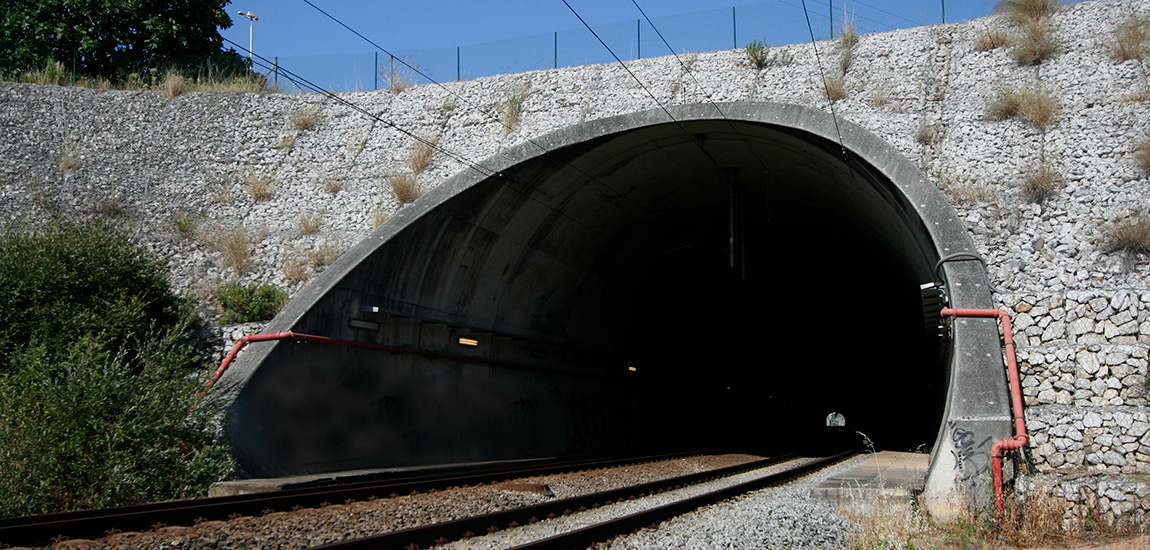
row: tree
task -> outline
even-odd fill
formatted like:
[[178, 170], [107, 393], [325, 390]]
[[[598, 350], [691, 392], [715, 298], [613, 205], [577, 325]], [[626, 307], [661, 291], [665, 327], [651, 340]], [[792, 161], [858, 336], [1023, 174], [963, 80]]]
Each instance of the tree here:
[[224, 10], [230, 0], [18, 0], [7, 3], [0, 17], [0, 50], [6, 53], [0, 57], [0, 72], [11, 73], [41, 67], [52, 61], [59, 61], [79, 74], [121, 80], [131, 73], [143, 74], [152, 69], [159, 71], [174, 67], [190, 72], [211, 66], [214, 71], [232, 73], [247, 69], [246, 60], [233, 50], [223, 51], [219, 30], [231, 27], [231, 21]]

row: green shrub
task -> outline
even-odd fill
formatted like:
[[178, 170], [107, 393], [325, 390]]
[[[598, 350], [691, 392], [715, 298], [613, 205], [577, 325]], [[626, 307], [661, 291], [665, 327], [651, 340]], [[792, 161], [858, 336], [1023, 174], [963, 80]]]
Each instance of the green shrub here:
[[769, 64], [769, 58], [770, 48], [763, 42], [756, 39], [751, 41], [746, 45], [745, 50], [746, 55], [750, 63], [757, 69], [761, 69], [765, 67]]
[[213, 441], [204, 429], [207, 412], [201, 407], [188, 414], [201, 389], [196, 353], [187, 343], [194, 321], [183, 302], [169, 293], [162, 265], [127, 240], [124, 231], [111, 223], [97, 220], [84, 222], [55, 221], [41, 227], [9, 226], [0, 231], [0, 516], [27, 515], [82, 508], [116, 506], [200, 495], [231, 468], [226, 449]]
[[287, 292], [271, 284], [253, 284], [247, 285], [237, 282], [233, 282], [220, 288], [217, 292], [217, 299], [224, 312], [221, 322], [225, 324], [268, 320], [274, 317], [288, 300]]

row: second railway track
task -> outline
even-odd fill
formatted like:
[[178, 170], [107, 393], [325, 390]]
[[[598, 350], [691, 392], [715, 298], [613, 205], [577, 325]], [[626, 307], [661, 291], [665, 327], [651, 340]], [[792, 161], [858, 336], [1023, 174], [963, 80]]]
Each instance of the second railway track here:
[[[823, 458], [796, 458], [792, 456], [761, 460], [730, 467], [525, 507], [321, 546], [326, 549], [405, 548], [411, 550], [436, 546], [451, 548], [504, 548], [540, 550], [581, 549], [671, 518], [681, 514], [759, 489], [783, 483], [836, 464], [857, 455], [854, 451]], [[618, 507], [613, 511], [606, 511], [606, 507]]]

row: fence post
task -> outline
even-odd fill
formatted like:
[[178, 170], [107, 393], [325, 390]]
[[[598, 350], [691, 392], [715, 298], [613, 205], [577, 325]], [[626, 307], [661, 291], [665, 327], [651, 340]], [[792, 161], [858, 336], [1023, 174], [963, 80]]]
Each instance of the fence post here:
[[461, 81], [461, 46], [457, 46], [457, 81]]
[[558, 32], [554, 30], [553, 61], [553, 68], [557, 68], [558, 43]]
[[373, 77], [373, 90], [378, 90], [378, 78], [379, 74], [378, 59], [378, 51], [374, 52]]
[[637, 20], [637, 40], [636, 45], [637, 59], [642, 59], [641, 52], [641, 20]]
[[833, 20], [833, 0], [828, 0], [828, 8], [829, 22], [830, 34], [829, 39], [834, 39]]
[[733, 49], [738, 49], [737, 33], [737, 29], [736, 8], [732, 5], [732, 25], [733, 45]]
[[941, 1], [942, 21], [943, 24], [946, 24], [945, 9], [945, 0], [939, 0]]
[[278, 56], [275, 56], [273, 59], [274, 86], [278, 89]]

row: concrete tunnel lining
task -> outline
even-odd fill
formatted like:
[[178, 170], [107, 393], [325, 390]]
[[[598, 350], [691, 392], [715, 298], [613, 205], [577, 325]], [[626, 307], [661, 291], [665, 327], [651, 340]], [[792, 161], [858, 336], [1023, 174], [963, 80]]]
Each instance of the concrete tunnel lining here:
[[[584, 319], [612, 302], [595, 296], [628, 294], [633, 288], [612, 289], [611, 282], [596, 279], [613, 267], [637, 265], [627, 259], [657, 238], [697, 239], [692, 223], [725, 217], [726, 185], [709, 185], [716, 177], [714, 165], [698, 162], [697, 136], [721, 166], [741, 167], [735, 177], [748, 201], [771, 205], [802, 202], [829, 222], [850, 217], [849, 227], [884, 243], [924, 283], [936, 257], [974, 249], [949, 204], [912, 163], [889, 145], [855, 124], [840, 120], [841, 148], [833, 119], [826, 113], [794, 105], [742, 102], [719, 105], [726, 119], [719, 118], [713, 105], [689, 105], [671, 109], [675, 124], [660, 109], [593, 121], [535, 138], [549, 153], [528, 142], [481, 163], [487, 170], [504, 174], [491, 179], [467, 168], [400, 212], [318, 277], [267, 327], [267, 331], [292, 330], [354, 340], [377, 338], [349, 328], [347, 318], [370, 304], [404, 317], [440, 324], [440, 331], [469, 330], [610, 355], [621, 344], [611, 341], [631, 319], [603, 327]], [[1004, 435], [1005, 392], [997, 356], [997, 331], [992, 322], [957, 322], [947, 384], [949, 392], [935, 442], [933, 475], [942, 485], [979, 479], [982, 468], [973, 454], [956, 453], [952, 447], [969, 433]], [[253, 344], [217, 385], [216, 400], [228, 407], [226, 429], [239, 454], [250, 453], [256, 464], [276, 460], [266, 451], [251, 449], [253, 426], [263, 426], [255, 409], [243, 406], [245, 386], [275, 349], [295, 347], [284, 343]], [[985, 271], [974, 261], [944, 266], [953, 306], [990, 307]], [[342, 467], [340, 460], [305, 465], [277, 465], [263, 473], [288, 473], [295, 469]], [[692, 183], [668, 192], [652, 180], [651, 173]], [[856, 288], [857, 298], [841, 302], [844, 308], [870, 306]], [[562, 305], [553, 311], [521, 306], [541, 302]], [[777, 153], [767, 159], [747, 153], [748, 147]], [[786, 210], [772, 212], [773, 218], [788, 219]], [[344, 466], [371, 465], [354, 459]], [[805, 177], [820, 185], [800, 185]], [[410, 330], [394, 325], [395, 335]]]

